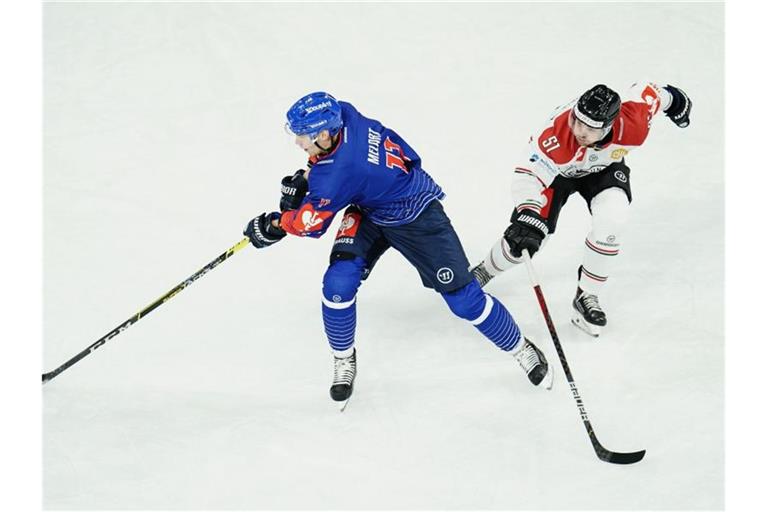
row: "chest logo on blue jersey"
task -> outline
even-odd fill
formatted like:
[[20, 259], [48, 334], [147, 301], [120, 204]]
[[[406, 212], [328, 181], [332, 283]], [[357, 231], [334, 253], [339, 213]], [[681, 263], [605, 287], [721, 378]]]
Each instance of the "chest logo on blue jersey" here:
[[454, 273], [449, 267], [443, 267], [438, 270], [436, 275], [439, 282], [443, 284], [448, 284], [453, 281], [454, 277]]

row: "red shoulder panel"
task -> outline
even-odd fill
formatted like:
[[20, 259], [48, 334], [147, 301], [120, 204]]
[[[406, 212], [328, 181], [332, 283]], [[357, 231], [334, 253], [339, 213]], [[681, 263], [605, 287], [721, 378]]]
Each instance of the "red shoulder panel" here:
[[619, 117], [614, 124], [612, 142], [623, 145], [634, 146], [639, 146], [643, 144], [647, 137], [649, 132], [652, 115], [651, 110], [651, 105], [645, 103], [628, 101], [622, 104]]

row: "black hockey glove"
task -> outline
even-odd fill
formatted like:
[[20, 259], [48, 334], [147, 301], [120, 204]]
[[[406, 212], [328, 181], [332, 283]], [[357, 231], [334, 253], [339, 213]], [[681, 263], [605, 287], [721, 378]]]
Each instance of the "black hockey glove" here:
[[281, 182], [281, 198], [279, 207], [281, 212], [298, 209], [302, 202], [308, 191], [308, 182], [305, 176], [305, 170], [298, 170], [291, 176], [285, 176]]
[[691, 111], [692, 103], [686, 93], [680, 89], [670, 85], [668, 85], [663, 88], [668, 91], [672, 96], [672, 101], [669, 107], [665, 110], [665, 114], [679, 127], [684, 128], [688, 126], [690, 122], [689, 117]]
[[257, 248], [264, 248], [272, 245], [276, 243], [286, 236], [286, 232], [282, 229], [272, 225], [272, 220], [280, 219], [280, 214], [276, 212], [268, 213], [265, 212], [250, 221], [242, 233], [249, 238], [251, 243]]
[[542, 217], [535, 211], [529, 209], [525, 209], [519, 212], [516, 209], [510, 220], [512, 224], [504, 231], [504, 237], [510, 247], [512, 255], [517, 258], [522, 257], [522, 251], [527, 249], [532, 257], [539, 249], [543, 240], [548, 233], [548, 229], [546, 224]]

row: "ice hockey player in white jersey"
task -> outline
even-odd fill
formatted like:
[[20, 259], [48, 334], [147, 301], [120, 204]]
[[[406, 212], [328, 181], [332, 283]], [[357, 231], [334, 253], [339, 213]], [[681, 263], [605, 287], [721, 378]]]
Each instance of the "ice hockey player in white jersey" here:
[[651, 82], [634, 83], [623, 101], [615, 91], [602, 84], [592, 87], [577, 99], [557, 109], [543, 128], [531, 137], [524, 158], [525, 162], [514, 169], [512, 188], [514, 207], [509, 226], [484, 259], [471, 270], [483, 287], [495, 276], [522, 262], [522, 250], [528, 250], [532, 257], [554, 232], [560, 211], [571, 194], [578, 192], [585, 200], [591, 214], [591, 230], [586, 237], [582, 262], [578, 268], [577, 289], [573, 302], [573, 322], [592, 336], [598, 336], [608, 320], [597, 298], [609, 276], [612, 264], [620, 252], [622, 235], [632, 197], [630, 186], [630, 170], [624, 160], [625, 155], [645, 142], [655, 115], [662, 111], [680, 128], [688, 127], [692, 102], [681, 89], [670, 85], [661, 87]]

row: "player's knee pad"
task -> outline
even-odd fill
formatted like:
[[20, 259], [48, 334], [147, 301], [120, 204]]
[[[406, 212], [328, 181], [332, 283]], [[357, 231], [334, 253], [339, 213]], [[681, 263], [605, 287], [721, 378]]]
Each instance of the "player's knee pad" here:
[[590, 208], [592, 213], [592, 229], [596, 236], [618, 236], [628, 219], [629, 213], [629, 200], [626, 193], [621, 189], [616, 187], [612, 187], [605, 190], [596, 195], [592, 200], [590, 204]]
[[354, 298], [358, 290], [365, 265], [365, 261], [359, 257], [351, 259], [340, 259], [333, 262], [326, 271], [323, 280], [323, 296], [328, 300], [335, 303], [344, 302], [348, 302]]
[[472, 280], [470, 283], [459, 289], [451, 292], [445, 292], [441, 294], [452, 312], [459, 317], [471, 321], [475, 320], [482, 315], [487, 303], [486, 295], [482, 290], [479, 284], [476, 280]]

